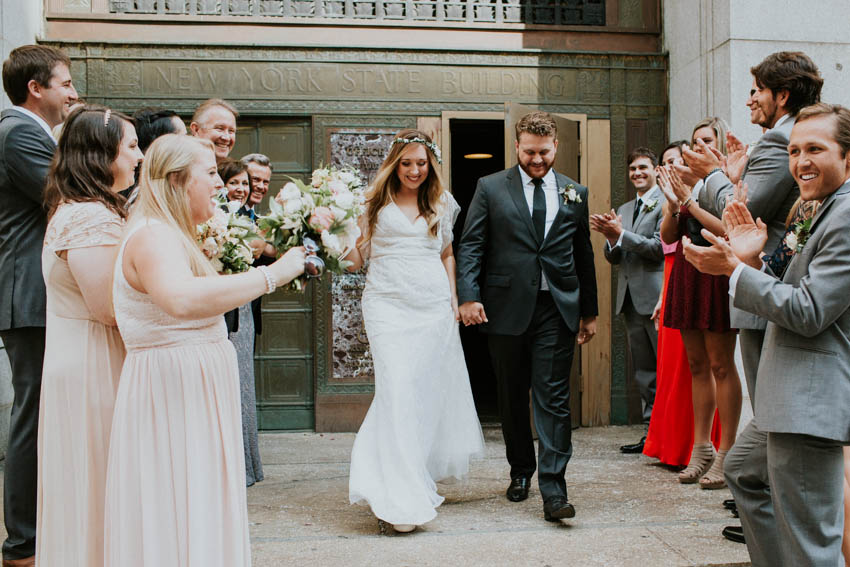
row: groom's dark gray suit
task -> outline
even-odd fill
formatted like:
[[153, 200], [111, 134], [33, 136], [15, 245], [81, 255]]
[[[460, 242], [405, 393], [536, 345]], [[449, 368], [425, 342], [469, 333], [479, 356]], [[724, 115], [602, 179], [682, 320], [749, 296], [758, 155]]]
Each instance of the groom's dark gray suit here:
[[[846, 291], [850, 276], [850, 231], [846, 228], [850, 212], [850, 181], [826, 198], [812, 221], [810, 235], [802, 250], [793, 256], [781, 280], [747, 266], [731, 282], [736, 307], [768, 319], [757, 379], [755, 418], [761, 430], [767, 433], [766, 450], [770, 492], [763, 491], [758, 483], [740, 482], [733, 492], [743, 517], [747, 517], [750, 531], [745, 533], [754, 565], [837, 565], [841, 556], [844, 470], [842, 446], [850, 444], [850, 297]], [[778, 552], [762, 553], [766, 545], [778, 545]]]
[[36, 511], [37, 443], [38, 414], [45, 335], [46, 292], [41, 267], [41, 255], [47, 220], [43, 204], [43, 194], [47, 173], [56, 145], [52, 138], [34, 119], [14, 109], [3, 110], [0, 120], [0, 334], [11, 364], [14, 395], [4, 477], [4, 518], [8, 536], [3, 545], [3, 559], [25, 558], [34, 555]]
[[[512, 479], [522, 476], [531, 477], [536, 467], [529, 415], [528, 391], [531, 387], [535, 424], [539, 439], [539, 484], [542, 497], [566, 496], [565, 471], [572, 451], [569, 397], [569, 378], [576, 335], [581, 318], [595, 317], [598, 313], [594, 262], [589, 234], [587, 189], [564, 175], [555, 173], [557, 188], [562, 191], [572, 185], [580, 199], [569, 202], [559, 195], [557, 213], [544, 239], [538, 238], [524, 192], [519, 166], [480, 179], [468, 212], [457, 255], [458, 267], [457, 287], [459, 303], [482, 302], [488, 319], [480, 328], [489, 335], [490, 352], [498, 382], [500, 414]], [[541, 290], [541, 275], [545, 276], [549, 290]]]

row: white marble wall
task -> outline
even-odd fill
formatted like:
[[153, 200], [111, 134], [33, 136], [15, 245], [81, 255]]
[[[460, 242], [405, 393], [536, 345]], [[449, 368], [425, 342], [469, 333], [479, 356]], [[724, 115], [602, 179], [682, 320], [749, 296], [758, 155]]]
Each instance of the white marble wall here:
[[[38, 0], [0, 0], [0, 62], [5, 61], [10, 51], [18, 46], [35, 42], [37, 36], [40, 32], [42, 20], [42, 2]], [[5, 456], [8, 438], [9, 417], [12, 401], [11, 374], [5, 353], [0, 342], [0, 460]], [[0, 91], [0, 109], [8, 108], [11, 104], [5, 94]]]
[[749, 123], [749, 111], [744, 105], [753, 79], [748, 70], [770, 53], [784, 50], [805, 52], [816, 62], [825, 80], [822, 100], [850, 106], [850, 36], [846, 25], [850, 18], [850, 4], [845, 0], [815, 0], [803, 3], [795, 0], [663, 0], [664, 47], [669, 53], [670, 139], [686, 138], [697, 121], [708, 115], [722, 116], [744, 140], [754, 141], [761, 135], [760, 128]]

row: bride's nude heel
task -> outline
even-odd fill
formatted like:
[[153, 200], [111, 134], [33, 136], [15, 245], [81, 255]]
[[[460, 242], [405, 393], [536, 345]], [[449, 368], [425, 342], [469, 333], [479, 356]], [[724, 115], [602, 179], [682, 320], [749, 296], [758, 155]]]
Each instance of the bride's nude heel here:
[[704, 476], [714, 462], [715, 456], [714, 448], [710, 442], [702, 444], [694, 444], [691, 456], [688, 466], [678, 475], [679, 482], [683, 484], [690, 484], [695, 483]]

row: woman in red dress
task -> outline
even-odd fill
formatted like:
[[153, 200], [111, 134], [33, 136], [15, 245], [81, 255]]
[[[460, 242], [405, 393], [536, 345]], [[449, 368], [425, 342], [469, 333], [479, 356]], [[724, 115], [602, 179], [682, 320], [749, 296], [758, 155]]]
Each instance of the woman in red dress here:
[[[664, 284], [653, 315], [658, 331], [657, 354], [657, 388], [655, 402], [643, 452], [647, 456], [658, 458], [663, 464], [682, 469], [688, 464], [694, 440], [694, 420], [692, 394], [692, 380], [687, 357], [680, 331], [663, 326], [668, 281], [675, 259], [675, 253], [678, 242], [669, 245], [662, 242], [665, 255]], [[661, 155], [661, 166], [668, 166], [682, 162], [680, 147], [688, 142], [683, 140], [669, 144]], [[720, 424], [715, 415], [711, 438], [715, 448], [720, 444]], [[665, 203], [665, 212], [669, 205]]]
[[[676, 169], [665, 166], [661, 169], [660, 184], [669, 204], [661, 228], [662, 241], [669, 243], [678, 242], [667, 290], [664, 327], [680, 330], [687, 354], [692, 378], [692, 394], [694, 417], [694, 444], [687, 468], [678, 475], [681, 483], [699, 483], [702, 488], [713, 489], [724, 487], [723, 466], [726, 453], [734, 443], [741, 410], [742, 394], [734, 358], [736, 334], [730, 327], [729, 311], [728, 278], [724, 276], [712, 276], [700, 273], [683, 258], [682, 241], [686, 236], [697, 245], [708, 245], [699, 231], [704, 228], [720, 236], [725, 232], [719, 219], [701, 209], [698, 202], [702, 187], [702, 180], [682, 179]], [[720, 118], [707, 118], [696, 125], [692, 134], [692, 146], [699, 152], [708, 145], [725, 154], [726, 125]], [[719, 450], [715, 451], [710, 441], [712, 423], [715, 410], [719, 412], [722, 428]]]

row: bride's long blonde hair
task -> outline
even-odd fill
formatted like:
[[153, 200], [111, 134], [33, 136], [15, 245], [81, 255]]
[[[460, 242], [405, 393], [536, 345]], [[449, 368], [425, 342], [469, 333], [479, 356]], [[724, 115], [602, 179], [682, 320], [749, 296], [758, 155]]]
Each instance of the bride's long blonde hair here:
[[[402, 185], [396, 172], [403, 153], [409, 144], [400, 142], [392, 145], [366, 194], [366, 201], [368, 228], [363, 241], [369, 240], [374, 232], [380, 211], [389, 204]], [[428, 161], [428, 175], [419, 188], [417, 202], [420, 215], [427, 221], [431, 235], [436, 237], [439, 226], [439, 206], [444, 189], [440, 173], [440, 166], [432, 150], [426, 146], [426, 153]], [[404, 129], [396, 133], [394, 139], [408, 139], [421, 138], [432, 144], [431, 136], [421, 131], [413, 129]]]
[[192, 272], [197, 276], [217, 275], [210, 262], [201, 251], [196, 241], [197, 227], [193, 220], [185, 186], [190, 176], [190, 169], [204, 152], [214, 152], [214, 145], [207, 140], [185, 135], [169, 134], [158, 138], [150, 145], [144, 159], [139, 179], [139, 190], [137, 200], [132, 208], [129, 225], [138, 219], [150, 218], [155, 219], [172, 228], [181, 236], [180, 243], [188, 259]]

